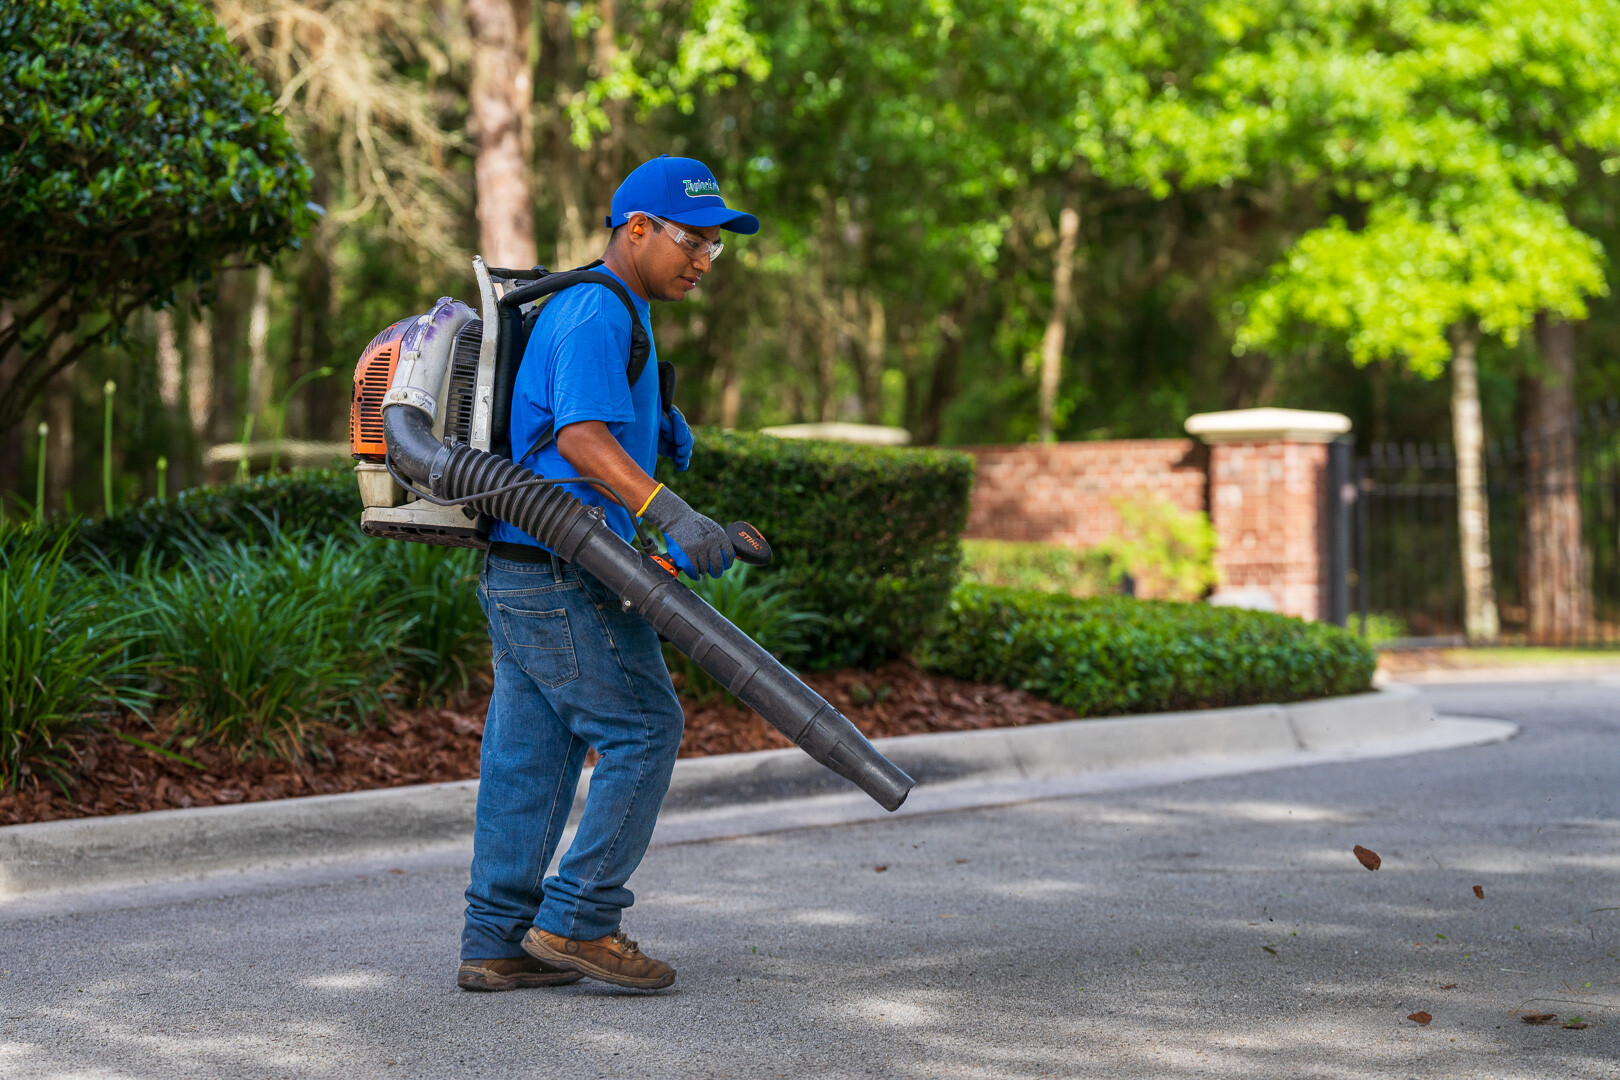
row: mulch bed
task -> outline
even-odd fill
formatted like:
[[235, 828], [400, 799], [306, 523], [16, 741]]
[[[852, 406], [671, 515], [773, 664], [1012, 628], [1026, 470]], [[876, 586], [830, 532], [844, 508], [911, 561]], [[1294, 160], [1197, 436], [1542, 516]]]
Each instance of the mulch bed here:
[[[100, 732], [80, 746], [80, 778], [66, 797], [54, 784], [38, 781], [0, 795], [0, 825], [177, 808], [226, 804], [476, 778], [479, 771], [479, 750], [488, 693], [456, 702], [454, 707], [391, 711], [388, 724], [361, 732], [336, 734], [328, 740], [329, 759], [298, 766], [263, 758], [236, 761], [226, 752], [198, 746], [183, 752], [206, 768], [204, 772]], [[875, 671], [844, 670], [810, 675], [805, 680], [870, 737], [1028, 725], [1073, 719], [1075, 714], [1023, 691], [929, 675], [900, 662]], [[788, 747], [792, 743], [747, 709], [718, 700], [700, 706], [683, 696], [687, 724], [679, 754], [690, 757]], [[128, 717], [113, 726], [147, 742], [162, 742], [162, 734]]]

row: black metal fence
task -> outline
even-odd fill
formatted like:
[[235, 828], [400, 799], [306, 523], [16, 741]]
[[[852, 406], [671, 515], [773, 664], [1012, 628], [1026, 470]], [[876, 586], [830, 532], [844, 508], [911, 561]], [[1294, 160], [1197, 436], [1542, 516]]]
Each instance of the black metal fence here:
[[[1589, 410], [1574, 427], [1538, 438], [1494, 442], [1487, 447], [1485, 473], [1493, 592], [1502, 643], [1620, 647], [1620, 401]], [[1328, 537], [1330, 562], [1344, 568], [1347, 614], [1377, 638], [1436, 644], [1464, 642], [1465, 601], [1459, 533], [1456, 462], [1449, 445], [1374, 445], [1368, 455], [1350, 464], [1346, 450], [1336, 455], [1342, 482], [1328, 485], [1338, 495], [1341, 541]]]

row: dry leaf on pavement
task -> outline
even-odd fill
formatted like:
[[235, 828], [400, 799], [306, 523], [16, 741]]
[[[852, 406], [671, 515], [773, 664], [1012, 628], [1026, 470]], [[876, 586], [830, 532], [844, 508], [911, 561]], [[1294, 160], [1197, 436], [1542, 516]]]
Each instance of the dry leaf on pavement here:
[[1474, 895], [1479, 899], [1484, 900], [1484, 892], [1483, 887], [1479, 885], [1475, 885], [1473, 888]]
[[1411, 1020], [1421, 1026], [1425, 1026], [1432, 1022], [1432, 1015], [1425, 1011], [1418, 1011], [1408, 1015], [1407, 1019]]
[[1534, 1025], [1544, 1025], [1549, 1024], [1557, 1019], [1557, 1015], [1549, 1013], [1541, 1013], [1537, 1014], [1527, 1014], [1520, 1017], [1524, 1023]]
[[887, 864], [879, 864], [874, 867], [875, 872], [881, 873], [886, 871], [889, 868]]
[[1370, 871], [1377, 871], [1381, 865], [1381, 858], [1377, 853], [1358, 844], [1353, 848], [1353, 852], [1362, 865]]

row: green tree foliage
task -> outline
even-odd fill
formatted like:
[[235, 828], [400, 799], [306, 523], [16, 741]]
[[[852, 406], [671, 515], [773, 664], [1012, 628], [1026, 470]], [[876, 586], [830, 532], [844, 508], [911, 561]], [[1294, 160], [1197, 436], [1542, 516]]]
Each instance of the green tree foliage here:
[[262, 261], [293, 242], [313, 217], [306, 205], [308, 173], [259, 80], [245, 69], [206, 8], [192, 0], [19, 0], [0, 11], [0, 250], [0, 298], [13, 317], [0, 324], [0, 358], [9, 370], [0, 392], [0, 433], [17, 422], [48, 380], [89, 348], [118, 330], [137, 307], [172, 303], [179, 285], [205, 282], [225, 260]]
[[1447, 213], [1430, 214], [1413, 201], [1393, 200], [1374, 205], [1364, 229], [1351, 231], [1340, 218], [1305, 235], [1249, 304], [1248, 320], [1236, 337], [1238, 350], [1279, 341], [1292, 317], [1345, 333], [1350, 357], [1359, 364], [1399, 357], [1425, 378], [1440, 376], [1452, 352], [1446, 330], [1461, 319], [1476, 318], [1481, 328], [1512, 346], [1540, 310], [1578, 319], [1587, 315], [1586, 296], [1606, 292], [1601, 246], [1571, 225], [1556, 206], [1509, 192], [1496, 192]]
[[[728, 199], [761, 214], [763, 232], [734, 242], [688, 303], [658, 310], [660, 352], [682, 368], [681, 403], [694, 420], [742, 428], [833, 417], [903, 424], [919, 442], [1021, 441], [1035, 435], [1041, 343], [1053, 312], [1060, 208], [1077, 207], [1080, 223], [1055, 419], [1059, 438], [1173, 435], [1188, 412], [1272, 403], [1348, 411], [1360, 436], [1444, 439], [1447, 393], [1427, 380], [1443, 365], [1446, 320], [1477, 320], [1487, 429], [1503, 434], [1514, 421], [1515, 372], [1528, 352], [1508, 343], [1537, 311], [1591, 317], [1579, 341], [1583, 395], [1620, 391], [1620, 326], [1604, 280], [1615, 268], [1587, 238], [1615, 244], [1616, 6], [1603, 0], [1305, 0], [1191, 5], [1164, 0], [679, 0], [664, 4], [545, 0], [534, 6], [532, 172], [538, 257], [551, 266], [597, 255], [606, 200], [626, 170], [657, 152], [696, 154], [714, 165]], [[471, 44], [453, 7], [392, 0], [214, 0], [232, 36], [284, 105], [299, 146], [317, 166], [316, 199], [334, 211], [297, 260], [282, 262], [271, 297], [268, 354], [273, 386], [355, 354], [379, 326], [442, 293], [469, 296], [466, 259], [476, 244], [466, 103]], [[308, 382], [286, 412], [289, 437], [341, 438], [344, 410], [330, 383]], [[245, 355], [247, 289], [220, 290], [216, 356]], [[241, 431], [244, 377], [216, 379], [213, 433]], [[128, 407], [156, 413], [126, 369], [98, 360], [130, 392]], [[158, 451], [179, 463], [185, 449], [169, 444], [129, 457], [147, 475]]]
[[1575, 155], [1584, 149], [1614, 154], [1620, 145], [1607, 92], [1620, 68], [1589, 53], [1620, 33], [1620, 18], [1611, 5], [1577, 3], [1557, 11], [1521, 0], [1478, 0], [1463, 4], [1408, 3], [1371, 26], [1348, 10], [1299, 11], [1285, 49], [1270, 35], [1264, 53], [1230, 55], [1210, 78], [1211, 88], [1224, 90], [1232, 124], [1248, 130], [1250, 156], [1277, 161], [1295, 175], [1325, 176], [1346, 209], [1302, 237], [1250, 302], [1236, 341], [1237, 350], [1280, 342], [1294, 319], [1343, 333], [1356, 363], [1397, 356], [1426, 378], [1440, 374], [1450, 353], [1447, 328], [1467, 318], [1511, 346], [1540, 311], [1577, 319], [1587, 316], [1586, 297], [1606, 292], [1601, 245], [1569, 223], [1560, 202], [1580, 176]]

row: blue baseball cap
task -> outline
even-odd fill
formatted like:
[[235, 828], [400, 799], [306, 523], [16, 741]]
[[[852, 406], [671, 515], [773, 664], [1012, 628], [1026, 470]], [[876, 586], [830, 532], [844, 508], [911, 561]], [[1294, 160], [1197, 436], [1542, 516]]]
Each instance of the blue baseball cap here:
[[625, 224], [631, 213], [639, 211], [684, 224], [696, 226], [713, 226], [744, 235], [756, 234], [760, 224], [754, 215], [727, 207], [720, 194], [718, 182], [709, 168], [697, 159], [664, 155], [644, 163], [629, 174], [615, 192], [606, 224], [610, 229]]

